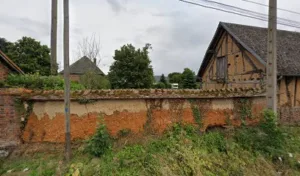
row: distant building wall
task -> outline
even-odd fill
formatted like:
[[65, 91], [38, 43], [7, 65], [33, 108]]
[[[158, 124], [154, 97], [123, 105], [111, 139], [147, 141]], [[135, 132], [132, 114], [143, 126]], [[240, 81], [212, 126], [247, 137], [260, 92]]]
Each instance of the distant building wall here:
[[[80, 76], [82, 75], [74, 74], [70, 74], [70, 78], [69, 76], [70, 80], [70, 81], [79, 82], [80, 80]], [[61, 73], [61, 77], [64, 77], [63, 73], [62, 75]]]
[[210, 51], [215, 53], [210, 60], [209, 64], [206, 66], [205, 71], [202, 76], [202, 89], [214, 89], [242, 87], [262, 87], [264, 79], [265, 66], [260, 63], [252, 54], [247, 51], [229, 34], [226, 31], [221, 37], [216, 47], [216, 51]]
[[0, 80], [5, 80], [11, 71], [12, 70], [8, 69], [0, 60]]

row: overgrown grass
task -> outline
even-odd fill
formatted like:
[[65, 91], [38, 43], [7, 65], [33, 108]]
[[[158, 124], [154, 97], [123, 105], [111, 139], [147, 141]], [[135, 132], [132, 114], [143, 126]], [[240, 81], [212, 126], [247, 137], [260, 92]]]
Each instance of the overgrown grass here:
[[[34, 176], [50, 176], [54, 175], [57, 171], [57, 167], [61, 158], [60, 156], [56, 155], [37, 154], [33, 156], [28, 156], [16, 159], [1, 161], [3, 162], [0, 166], [0, 175], [5, 174], [5, 172], [8, 176], [10, 174], [6, 173], [7, 171], [11, 170], [11, 173], [20, 173], [25, 175]], [[23, 172], [26, 169], [27, 170], [29, 171]]]
[[[101, 145], [94, 147], [99, 157], [95, 157], [87, 153], [83, 150], [75, 151], [74, 156], [72, 161], [63, 172], [68, 175], [78, 172], [83, 176], [102, 175], [169, 175], [212, 175], [225, 176], [230, 175], [234, 176], [247, 175], [278, 175], [278, 171], [285, 175], [300, 175], [300, 136], [300, 127], [277, 127], [276, 120], [273, 115], [266, 112], [264, 121], [258, 127], [243, 127], [234, 131], [216, 130], [200, 134], [194, 126], [189, 126], [176, 124], [160, 138], [149, 140], [143, 144], [129, 145], [118, 149], [109, 147], [103, 150], [103, 144], [107, 144], [106, 139], [109, 141], [103, 126], [99, 129], [92, 141], [100, 141]], [[43, 169], [45, 170], [45, 175], [50, 174], [55, 171], [57, 175], [57, 164], [52, 167], [47, 164], [54, 161], [58, 162], [58, 159], [52, 159], [45, 157], [41, 157], [44, 159], [37, 159], [10, 161], [5, 162], [1, 171], [3, 173], [10, 169], [16, 169], [21, 170], [29, 166], [32, 174], [42, 175]]]

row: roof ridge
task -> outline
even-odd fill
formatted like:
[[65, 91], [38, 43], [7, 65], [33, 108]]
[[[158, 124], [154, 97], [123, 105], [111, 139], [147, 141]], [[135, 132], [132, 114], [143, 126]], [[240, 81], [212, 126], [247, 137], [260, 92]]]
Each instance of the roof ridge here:
[[[226, 22], [220, 21], [220, 23], [226, 25], [226, 24], [235, 25], [247, 27], [249, 27], [261, 29], [267, 29], [267, 27], [256, 26], [252, 25], [247, 25], [235, 23]], [[295, 33], [300, 34], [300, 30], [298, 33], [298, 31], [294, 31], [279, 29], [276, 30], [280, 32], [284, 32]]]
[[[84, 56], [82, 57], [72, 64], [70, 66], [70, 74], [83, 74], [87, 71], [89, 70], [95, 72], [97, 74], [104, 75], [103, 71], [98, 67], [96, 63], [94, 63], [91, 59], [86, 56]], [[64, 70], [63, 70], [59, 73], [64, 73]]]

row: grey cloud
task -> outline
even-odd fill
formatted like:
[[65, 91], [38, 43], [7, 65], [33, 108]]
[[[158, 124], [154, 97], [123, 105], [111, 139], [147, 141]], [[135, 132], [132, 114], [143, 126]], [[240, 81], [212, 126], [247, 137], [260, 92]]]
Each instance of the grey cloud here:
[[116, 12], [117, 13], [119, 13], [122, 9], [123, 11], [123, 7], [122, 4], [118, 1], [120, 0], [106, 0], [109, 5], [111, 6], [112, 10]]
[[155, 36], [160, 39], [155, 43], [153, 52], [151, 54], [152, 63], [156, 74], [167, 74], [171, 72], [182, 72], [185, 67], [190, 68], [197, 73], [201, 63], [207, 47], [211, 40], [216, 28], [217, 24], [211, 24], [211, 20], [210, 22], [209, 19], [198, 19], [184, 13], [166, 13], [163, 15], [168, 14], [169, 20], [169, 24], [165, 26], [152, 26], [145, 30], [146, 35], [151, 36]]
[[186, 15], [186, 13], [181, 11], [172, 11], [170, 12], [160, 12], [152, 13], [153, 16], [158, 17], [181, 17]]
[[21, 17], [23, 18], [10, 16], [0, 14], [0, 21], [2, 25], [8, 25], [14, 27], [27, 33], [32, 36], [38, 36], [36, 35], [42, 36], [49, 35], [50, 31], [48, 30], [50, 29], [49, 24], [27, 18]]

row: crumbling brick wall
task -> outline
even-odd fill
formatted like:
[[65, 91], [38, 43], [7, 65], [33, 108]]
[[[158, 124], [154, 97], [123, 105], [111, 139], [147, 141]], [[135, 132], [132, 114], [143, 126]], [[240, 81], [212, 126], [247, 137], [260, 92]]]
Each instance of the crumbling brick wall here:
[[21, 142], [20, 139], [20, 120], [19, 116], [15, 107], [15, 96], [4, 95], [0, 97], [0, 149], [3, 148], [12, 147], [17, 145]]

